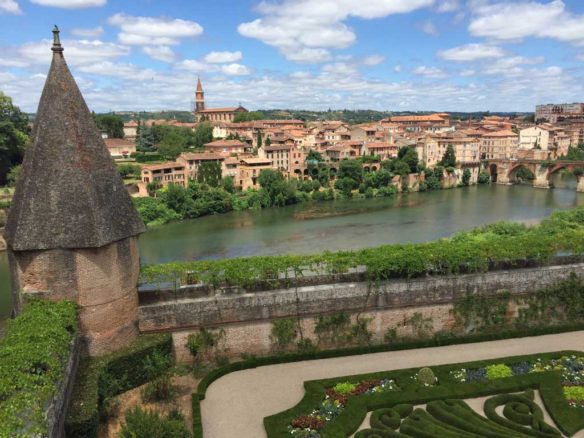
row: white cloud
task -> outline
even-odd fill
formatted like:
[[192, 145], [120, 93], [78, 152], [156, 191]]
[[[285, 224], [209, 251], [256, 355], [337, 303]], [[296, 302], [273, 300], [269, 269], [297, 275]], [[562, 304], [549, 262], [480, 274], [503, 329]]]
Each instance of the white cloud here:
[[442, 13], [451, 12], [455, 11], [459, 9], [459, 4], [458, 0], [441, 0], [438, 5], [437, 10], [438, 12]]
[[100, 62], [94, 63], [79, 66], [76, 70], [80, 72], [85, 73], [102, 76], [113, 77], [130, 80], [145, 80], [153, 78], [158, 75], [154, 70], [148, 69], [144, 69], [129, 63], [117, 63], [109, 61], [104, 61]]
[[299, 62], [322, 62], [330, 59], [330, 50], [348, 47], [356, 41], [355, 32], [343, 22], [351, 17], [365, 19], [381, 18], [389, 15], [410, 12], [423, 7], [431, 6], [435, 0], [318, 0], [285, 0], [280, 3], [271, 3], [263, 2], [256, 8], [263, 17], [239, 25], [238, 30], [241, 35], [259, 40], [278, 49], [287, 59]]
[[[72, 65], [79, 65], [117, 58], [130, 54], [130, 48], [122, 45], [95, 40], [62, 40], [63, 45], [68, 63]], [[16, 67], [28, 67], [38, 65], [49, 65], [52, 55], [51, 49], [52, 44], [52, 40], [43, 40], [36, 42], [26, 43], [18, 47], [4, 47], [0, 48], [0, 65]]]
[[167, 46], [146, 46], [142, 48], [143, 52], [152, 58], [160, 61], [170, 63], [175, 60], [175, 55], [171, 48]]
[[446, 76], [446, 73], [442, 70], [436, 67], [424, 66], [419, 66], [412, 71], [413, 74], [426, 77], [429, 78], [442, 78]]
[[554, 0], [548, 3], [533, 2], [484, 4], [474, 8], [473, 17], [469, 26], [469, 30], [472, 35], [491, 38], [498, 40], [514, 40], [529, 37], [551, 38], [576, 44], [584, 44], [584, 15], [575, 15], [566, 10], [565, 3], [561, 0]]
[[180, 39], [196, 37], [203, 33], [203, 28], [197, 23], [192, 21], [162, 17], [158, 18], [150, 17], [137, 17], [119, 13], [107, 19], [109, 24], [119, 27], [121, 32], [118, 35], [118, 39], [122, 44], [135, 45], [175, 45], [180, 43]]
[[242, 53], [239, 51], [232, 52], [226, 51], [215, 51], [209, 53], [204, 57], [204, 61], [208, 63], [233, 63], [242, 60]]
[[245, 66], [237, 63], [233, 63], [229, 64], [226, 64], [221, 66], [221, 72], [228, 75], [233, 76], [241, 76], [248, 75], [250, 74], [250, 70]]
[[208, 71], [212, 68], [210, 65], [200, 61], [196, 60], [184, 60], [175, 65], [176, 68], [180, 70], [185, 70], [193, 72], [203, 72]]
[[381, 55], [372, 55], [363, 59], [362, 63], [368, 66], [372, 66], [380, 64], [385, 61], [385, 57]]
[[22, 12], [18, 3], [14, 0], [0, 0], [0, 14], [4, 12], [14, 14], [21, 14]]
[[445, 50], [438, 52], [439, 57], [447, 60], [461, 62], [481, 60], [480, 59], [496, 58], [504, 56], [503, 50], [498, 47], [480, 44], [468, 44], [465, 45]]
[[429, 35], [436, 36], [439, 34], [437, 29], [431, 20], [426, 20], [418, 25], [419, 29], [423, 32]]
[[103, 34], [104, 30], [103, 27], [99, 26], [98, 27], [92, 28], [73, 28], [71, 32], [73, 35], [86, 38], [94, 38], [99, 36]]
[[577, 55], [577, 59], [581, 61], [584, 61], [584, 53], [579, 54]]
[[514, 57], [501, 58], [490, 64], [486, 65], [484, 69], [482, 69], [482, 73], [490, 75], [505, 75], [510, 76], [524, 73], [523, 65], [530, 65], [544, 63], [544, 57], [528, 58], [520, 56], [516, 56]]
[[94, 7], [99, 7], [104, 6], [107, 2], [107, 0], [30, 0], [31, 2], [39, 5], [53, 7], [69, 9], [87, 8]]
[[465, 77], [474, 76], [476, 72], [474, 71], [476, 70], [467, 69], [460, 71], [460, 76], [463, 77]]

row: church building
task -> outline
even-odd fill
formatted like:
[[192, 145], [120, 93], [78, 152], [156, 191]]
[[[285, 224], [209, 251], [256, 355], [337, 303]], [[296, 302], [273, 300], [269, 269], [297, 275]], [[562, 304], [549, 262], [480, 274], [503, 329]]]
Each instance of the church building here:
[[249, 111], [241, 106], [235, 107], [213, 108], [205, 108], [204, 93], [201, 82], [199, 77], [195, 95], [195, 108], [194, 115], [197, 122], [207, 121], [214, 122], [226, 122], [231, 123], [234, 121], [236, 113], [247, 112]]

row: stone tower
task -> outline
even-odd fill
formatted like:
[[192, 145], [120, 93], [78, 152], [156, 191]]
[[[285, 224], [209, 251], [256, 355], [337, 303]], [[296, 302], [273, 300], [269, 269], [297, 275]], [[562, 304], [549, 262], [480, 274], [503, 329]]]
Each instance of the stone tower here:
[[52, 62], [41, 97], [32, 135], [32, 142], [25, 154], [21, 176], [16, 188], [5, 230], [11, 271], [14, 313], [19, 313], [23, 295], [35, 295], [54, 300], [68, 299], [78, 302], [80, 310], [80, 327], [90, 355], [101, 355], [126, 345], [137, 336], [137, 285], [139, 270], [138, 235], [146, 230], [135, 208], [89, 110], [67, 66], [59, 38], [59, 30], [55, 25]]
[[195, 113], [198, 113], [205, 110], [204, 94], [200, 78], [198, 78], [196, 91], [195, 106]]

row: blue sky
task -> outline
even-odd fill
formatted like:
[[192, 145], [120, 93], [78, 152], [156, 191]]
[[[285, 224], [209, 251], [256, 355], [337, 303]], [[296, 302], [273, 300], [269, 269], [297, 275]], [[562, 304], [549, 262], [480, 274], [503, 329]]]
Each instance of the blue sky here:
[[251, 109], [270, 108], [471, 111], [532, 111], [537, 103], [584, 101], [584, 3], [580, 0], [317, 0], [211, 0], [0, 0], [0, 89], [26, 111], [35, 111], [49, 65], [52, 24], [59, 24], [67, 60], [90, 107], [96, 111], [129, 110], [191, 109], [197, 76], [202, 78], [208, 106], [243, 105]]

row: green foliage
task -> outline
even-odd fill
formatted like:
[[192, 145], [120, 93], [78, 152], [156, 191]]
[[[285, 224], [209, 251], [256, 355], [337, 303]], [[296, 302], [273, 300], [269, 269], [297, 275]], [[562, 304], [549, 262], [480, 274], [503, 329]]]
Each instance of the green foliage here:
[[345, 177], [335, 180], [335, 189], [339, 190], [344, 196], [348, 197], [352, 197], [352, 191], [358, 188], [359, 185], [357, 181], [351, 178]]
[[568, 386], [563, 388], [564, 395], [566, 399], [575, 401], [584, 402], [584, 386]]
[[199, 331], [191, 334], [187, 338], [186, 347], [197, 362], [210, 362], [218, 357], [221, 349], [221, 344], [225, 338], [225, 332], [223, 329], [217, 330], [211, 330], [204, 328], [200, 328]]
[[22, 312], [16, 319], [8, 321], [6, 333], [0, 340], [0, 419], [0, 436], [6, 437], [21, 436], [46, 435], [48, 425], [44, 413], [48, 401], [55, 395], [64, 376], [65, 368], [77, 330], [77, 309], [75, 304], [69, 301], [53, 302], [35, 300], [26, 304]]
[[275, 351], [280, 351], [287, 349], [293, 343], [297, 336], [297, 332], [298, 322], [293, 318], [286, 318], [282, 319], [278, 319], [272, 322], [270, 340]]
[[456, 157], [454, 147], [450, 144], [449, 144], [440, 163], [444, 168], [453, 167], [453, 169], [456, 165]]
[[327, 315], [321, 315], [316, 318], [314, 332], [317, 337], [319, 343], [332, 344], [336, 344], [346, 338], [350, 328], [350, 318], [348, 314], [343, 312]]
[[172, 340], [170, 335], [142, 335], [129, 347], [108, 356], [97, 358], [85, 358], [81, 361], [76, 378], [70, 405], [65, 422], [65, 428], [66, 436], [70, 438], [92, 438], [97, 436], [97, 430], [101, 414], [106, 408], [108, 403], [114, 396], [143, 384], [158, 377], [152, 370], [157, 369], [161, 374], [168, 371], [158, 368], [152, 368], [146, 358], [154, 355], [156, 351], [169, 358], [172, 350]]
[[260, 172], [259, 181], [261, 188], [267, 192], [270, 201], [268, 205], [273, 205], [282, 206], [296, 203], [296, 186], [294, 182], [286, 180], [280, 171], [269, 169], [265, 169]]
[[22, 165], [18, 164], [18, 165], [13, 166], [10, 170], [7, 175], [7, 185], [10, 187], [15, 187], [20, 177], [22, 170]]
[[504, 364], [494, 364], [486, 367], [487, 377], [490, 381], [491, 380], [513, 376], [513, 373], [510, 367]]
[[212, 187], [219, 187], [222, 180], [222, 174], [221, 163], [218, 161], [208, 161], [200, 164], [198, 169], [197, 176], [197, 182], [206, 184]]
[[104, 115], [99, 115], [95, 116], [95, 120], [97, 125], [99, 129], [106, 132], [108, 138], [124, 138], [124, 124], [123, 120], [119, 117], [115, 115], [109, 114]]
[[333, 387], [334, 391], [340, 394], [347, 394], [351, 392], [355, 389], [357, 385], [353, 383], [347, 382], [342, 382], [337, 384]]
[[199, 123], [194, 132], [193, 143], [193, 147], [197, 149], [202, 149], [204, 145], [213, 141], [213, 127], [211, 123], [207, 122]]
[[360, 162], [356, 160], [344, 160], [340, 162], [338, 173], [338, 178], [341, 179], [346, 178], [355, 181], [357, 186], [363, 181], [363, 168]]
[[523, 166], [521, 166], [517, 171], [515, 174], [516, 178], [522, 181], [532, 181], [536, 178], [532, 171], [527, 168]]
[[253, 121], [262, 120], [263, 116], [262, 112], [256, 111], [252, 111], [248, 112], [237, 112], [235, 115], [234, 119], [234, 123], [238, 123], [242, 122]]
[[478, 176], [478, 181], [477, 179], [478, 184], [484, 185], [485, 184], [489, 184], [491, 181], [491, 177], [489, 173], [485, 171], [481, 171]]
[[157, 153], [136, 152], [136, 153], [129, 154], [131, 158], [134, 158], [137, 163], [142, 163], [153, 162], [162, 161], [163, 157]]
[[141, 174], [141, 167], [138, 165], [126, 163], [118, 164], [117, 168], [121, 176], [125, 179], [132, 178], [136, 179], [140, 178]]
[[143, 410], [138, 406], [127, 411], [124, 422], [119, 434], [119, 438], [190, 438], [191, 435], [186, 426], [182, 415], [174, 413], [164, 416], [154, 411]]
[[511, 294], [508, 292], [500, 292], [494, 295], [467, 294], [464, 299], [455, 302], [453, 312], [458, 325], [465, 333], [470, 333], [476, 331], [495, 330], [499, 330], [508, 323], [506, 316], [511, 299]]
[[168, 208], [163, 199], [157, 198], [146, 197], [144, 198], [132, 198], [134, 204], [144, 223], [150, 227], [165, 224], [172, 221], [180, 220], [181, 218], [180, 214], [169, 208]]
[[306, 157], [306, 162], [310, 163], [311, 162], [315, 162], [317, 163], [324, 162], [324, 159], [321, 153], [315, 150], [311, 149], [308, 153]]
[[419, 169], [419, 158], [415, 147], [406, 146], [401, 148], [398, 152], [398, 159], [404, 162], [408, 165], [409, 171], [408, 173], [417, 173]]
[[468, 186], [470, 183], [471, 175], [471, 171], [467, 168], [465, 168], [462, 175], [462, 183], [464, 186]]
[[436, 384], [437, 380], [437, 379], [434, 373], [431, 368], [425, 367], [419, 370], [416, 375], [416, 379], [418, 383], [424, 386], [432, 386]]
[[349, 340], [359, 345], [365, 345], [370, 343], [372, 339], [373, 333], [369, 330], [368, 326], [372, 319], [373, 318], [365, 318], [361, 317], [357, 319], [355, 324], [351, 325], [349, 333]]
[[11, 168], [21, 163], [24, 155], [24, 151], [29, 139], [28, 117], [17, 106], [13, 105], [12, 99], [0, 91], [0, 185], [6, 184], [7, 179], [7, 175]]

